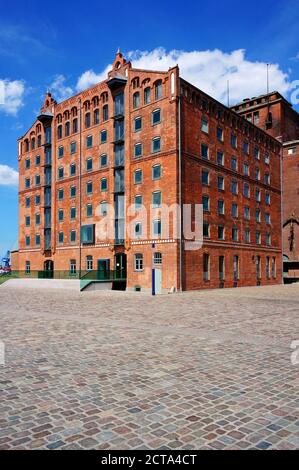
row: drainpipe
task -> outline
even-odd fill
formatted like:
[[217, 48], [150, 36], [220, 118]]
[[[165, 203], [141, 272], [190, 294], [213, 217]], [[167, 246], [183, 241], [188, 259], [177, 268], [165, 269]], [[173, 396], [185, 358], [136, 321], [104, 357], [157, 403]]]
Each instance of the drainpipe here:
[[178, 102], [178, 125], [179, 129], [178, 138], [178, 147], [179, 153], [178, 157], [179, 161], [179, 207], [180, 211], [179, 218], [180, 216], [179, 231], [179, 237], [180, 235], [179, 244], [179, 276], [180, 280], [179, 285], [179, 291], [182, 292], [182, 221], [183, 217], [182, 210], [182, 150], [181, 139], [182, 141], [181, 134], [181, 97], [179, 93]]
[[81, 278], [82, 261], [81, 244], [81, 231], [82, 221], [82, 180], [81, 176], [82, 170], [82, 116], [81, 97], [79, 100], [79, 278]]

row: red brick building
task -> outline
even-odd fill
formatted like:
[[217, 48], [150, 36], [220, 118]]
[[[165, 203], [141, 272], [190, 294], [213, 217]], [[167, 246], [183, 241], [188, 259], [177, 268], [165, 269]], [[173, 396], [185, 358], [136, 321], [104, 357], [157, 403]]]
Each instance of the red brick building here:
[[[98, 279], [106, 279], [110, 276], [125, 279], [126, 289], [151, 289], [152, 267], [156, 270], [156, 291], [172, 289], [181, 290], [281, 283], [281, 240], [280, 143], [268, 134], [182, 79], [177, 66], [164, 72], [135, 69], [118, 53], [106, 80], [60, 103], [56, 103], [49, 92], [36, 122], [19, 141], [19, 251], [13, 254], [13, 268], [25, 271], [82, 273], [95, 271]], [[176, 217], [172, 210], [165, 216], [164, 209], [192, 204], [191, 220], [192, 228], [196, 229], [195, 205], [203, 203], [203, 246], [189, 248], [192, 237], [184, 232], [188, 216]]]
[[283, 209], [283, 247], [285, 279], [286, 281], [299, 278], [299, 170], [299, 114], [293, 109], [291, 104], [277, 91], [251, 99], [246, 99], [232, 108], [250, 121], [280, 141], [283, 145], [282, 171]]

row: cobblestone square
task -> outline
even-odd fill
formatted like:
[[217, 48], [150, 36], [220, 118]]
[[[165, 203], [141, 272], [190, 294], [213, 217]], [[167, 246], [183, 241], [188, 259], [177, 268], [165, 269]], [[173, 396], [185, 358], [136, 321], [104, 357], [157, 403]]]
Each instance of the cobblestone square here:
[[141, 293], [105, 292], [76, 293], [71, 291], [23, 289], [12, 289], [4, 284], [0, 289], [0, 340], [5, 344], [5, 365], [0, 365], [0, 449], [291, 449], [299, 448], [299, 365], [291, 364], [291, 342], [299, 339], [299, 285], [247, 288], [206, 291], [153, 297]]

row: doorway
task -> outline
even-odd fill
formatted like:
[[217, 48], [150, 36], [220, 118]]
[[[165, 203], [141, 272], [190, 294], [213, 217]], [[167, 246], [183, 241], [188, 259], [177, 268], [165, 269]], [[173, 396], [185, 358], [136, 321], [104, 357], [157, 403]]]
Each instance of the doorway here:
[[113, 290], [126, 290], [127, 267], [127, 257], [125, 253], [117, 253], [115, 256], [115, 280], [113, 284]]
[[54, 277], [54, 264], [53, 260], [46, 260], [44, 263], [44, 277], [49, 279]]
[[97, 274], [98, 280], [106, 280], [110, 279], [110, 259], [99, 259], [98, 262], [98, 268], [97, 266], [98, 272]]

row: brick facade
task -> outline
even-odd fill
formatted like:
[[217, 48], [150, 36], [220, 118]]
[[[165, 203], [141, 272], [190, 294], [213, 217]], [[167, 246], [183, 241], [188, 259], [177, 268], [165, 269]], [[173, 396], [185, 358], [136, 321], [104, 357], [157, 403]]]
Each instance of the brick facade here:
[[[277, 141], [235, 113], [180, 78], [178, 66], [163, 72], [134, 69], [118, 52], [107, 80], [58, 104], [48, 92], [39, 117], [28, 132], [19, 140], [19, 253], [13, 257], [13, 268], [36, 270], [49, 269], [48, 261], [53, 262], [54, 271], [69, 271], [71, 261], [76, 270], [98, 269], [98, 260], [109, 260], [111, 269], [117, 269], [120, 253], [126, 256], [127, 288], [151, 289], [153, 254], [157, 263], [154, 268], [162, 270], [162, 289], [193, 289], [281, 283], [280, 157], [281, 147]], [[201, 204], [203, 196], [209, 197], [209, 208], [204, 213], [205, 229], [209, 223], [201, 249], [188, 250], [188, 239], [180, 240], [171, 224], [170, 229], [161, 213], [160, 203], [165, 208], [178, 204]], [[113, 228], [106, 237], [100, 237], [100, 227], [109, 219]], [[123, 234], [122, 200], [124, 204], [126, 217], [125, 227], [133, 227], [132, 232]], [[112, 219], [105, 215], [105, 209], [113, 206], [117, 213]], [[84, 234], [95, 229], [94, 239], [86, 243]], [[136, 211], [132, 208], [138, 199], [145, 209]], [[223, 214], [218, 214], [218, 200], [224, 201]], [[153, 227], [160, 227], [161, 219], [161, 233], [156, 236], [152, 233]], [[219, 226], [224, 228], [224, 237], [218, 237]], [[208, 172], [208, 183], [203, 181], [203, 171]], [[218, 188], [218, 177], [223, 178], [223, 188]], [[139, 223], [143, 233], [134, 233]], [[159, 202], [155, 208], [151, 206], [156, 197]], [[219, 162], [219, 152], [223, 152], [223, 161]], [[80, 249], [80, 225], [83, 229]], [[249, 218], [244, 215], [248, 206]], [[247, 186], [249, 195], [244, 195]], [[232, 215], [232, 204], [236, 212]]]

